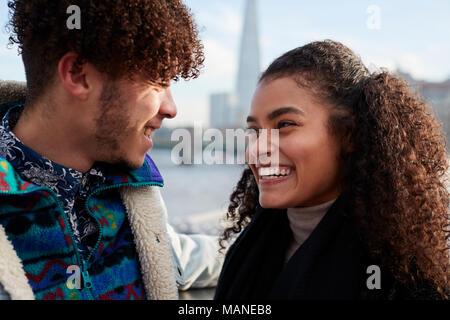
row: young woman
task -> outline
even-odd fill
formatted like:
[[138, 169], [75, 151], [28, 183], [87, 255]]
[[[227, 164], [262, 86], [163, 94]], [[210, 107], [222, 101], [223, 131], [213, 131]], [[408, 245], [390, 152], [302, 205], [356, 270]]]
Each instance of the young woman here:
[[356, 55], [342, 44], [331, 41], [311, 43], [286, 53], [271, 64], [261, 77], [252, 104], [247, 126], [257, 133], [264, 129], [279, 129], [277, 146], [269, 138], [267, 147], [252, 143], [247, 154], [256, 153], [258, 159], [271, 154], [278, 147], [279, 164], [261, 163], [249, 164], [231, 197], [228, 218], [234, 223], [222, 234], [222, 244], [236, 234], [241, 233], [228, 251], [216, 293], [216, 299], [449, 299], [449, 195], [444, 179], [448, 164], [444, 135], [429, 106], [410, 90], [406, 82], [387, 72], [371, 74]]

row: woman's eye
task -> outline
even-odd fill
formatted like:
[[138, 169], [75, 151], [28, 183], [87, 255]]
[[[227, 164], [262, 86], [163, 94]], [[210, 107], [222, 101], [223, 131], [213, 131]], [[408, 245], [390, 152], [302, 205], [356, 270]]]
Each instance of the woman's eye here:
[[279, 129], [290, 126], [295, 125], [295, 123], [288, 121], [281, 121], [280, 123], [279, 121], [278, 128]]
[[248, 135], [258, 134], [259, 130], [255, 128], [247, 128], [245, 133]]

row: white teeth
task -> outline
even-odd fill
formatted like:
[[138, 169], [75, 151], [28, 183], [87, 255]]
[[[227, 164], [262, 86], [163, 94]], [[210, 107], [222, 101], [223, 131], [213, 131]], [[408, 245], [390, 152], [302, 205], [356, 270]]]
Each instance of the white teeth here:
[[278, 167], [266, 167], [262, 168], [258, 168], [258, 172], [259, 176], [263, 178], [267, 177], [286, 176], [290, 174], [291, 173], [291, 169], [287, 168], [288, 169], [281, 169]]
[[152, 129], [151, 128], [147, 128], [144, 132], [145, 135], [150, 138], [152, 134]]

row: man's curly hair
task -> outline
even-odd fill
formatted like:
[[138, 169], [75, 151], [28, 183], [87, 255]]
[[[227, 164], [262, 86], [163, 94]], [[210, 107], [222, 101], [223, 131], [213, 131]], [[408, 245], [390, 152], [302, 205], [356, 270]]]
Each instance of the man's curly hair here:
[[[340, 169], [342, 188], [346, 195], [346, 209], [357, 224], [362, 242], [370, 258], [381, 263], [382, 268], [389, 271], [397, 281], [411, 290], [420, 289], [422, 283], [430, 284], [443, 297], [448, 298], [450, 281], [449, 254], [449, 192], [446, 185], [446, 174], [449, 168], [445, 137], [441, 123], [436, 120], [430, 107], [418, 94], [413, 92], [405, 81], [385, 71], [371, 74], [356, 55], [341, 43], [328, 41], [314, 42], [288, 52], [273, 62], [261, 77], [260, 82], [272, 80], [283, 77], [292, 77], [300, 86], [309, 88], [326, 105], [330, 105], [329, 131], [341, 141]], [[254, 215], [258, 202], [259, 193], [256, 181], [250, 169], [246, 169], [231, 196], [227, 215], [232, 224], [224, 232], [221, 238], [221, 246], [225, 249], [225, 242], [245, 227]]]
[[[198, 37], [198, 31], [189, 9], [179, 0], [119, 0], [109, 1], [87, 0], [10, 0], [8, 4], [10, 11], [9, 29], [12, 33], [9, 44], [18, 44], [24, 63], [28, 85], [28, 96], [32, 99], [40, 96], [54, 77], [60, 58], [68, 52], [73, 51], [79, 55], [73, 70], [75, 70], [85, 62], [91, 63], [101, 72], [105, 74], [112, 80], [122, 78], [137, 79], [163, 86], [167, 86], [172, 80], [197, 78], [204, 60], [203, 47]], [[69, 30], [66, 25], [68, 17], [67, 10], [70, 5], [77, 5], [81, 10], [81, 29]]]

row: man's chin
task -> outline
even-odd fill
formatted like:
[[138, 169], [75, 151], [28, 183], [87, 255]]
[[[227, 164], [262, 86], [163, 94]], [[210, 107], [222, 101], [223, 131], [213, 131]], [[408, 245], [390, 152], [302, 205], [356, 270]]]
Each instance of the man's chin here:
[[138, 160], [124, 159], [119, 159], [112, 162], [110, 163], [113, 165], [125, 171], [134, 171], [141, 168], [144, 164], [145, 159], [145, 155], [143, 158]]

